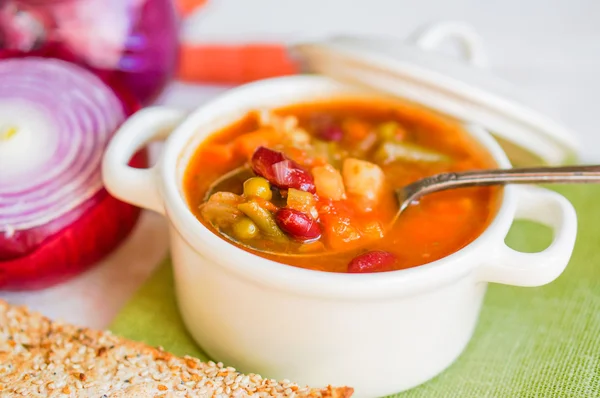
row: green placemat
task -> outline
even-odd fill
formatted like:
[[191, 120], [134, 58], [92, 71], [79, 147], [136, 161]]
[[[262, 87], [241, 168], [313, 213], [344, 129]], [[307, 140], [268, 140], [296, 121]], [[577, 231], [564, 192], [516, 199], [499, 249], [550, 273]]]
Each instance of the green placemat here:
[[[551, 284], [537, 288], [522, 288], [491, 284], [474, 337], [461, 357], [446, 371], [428, 383], [397, 396], [406, 397], [600, 397], [600, 186], [563, 186], [555, 189], [566, 196], [576, 207], [579, 219], [579, 235], [570, 265], [560, 278]], [[185, 330], [176, 308], [170, 264], [168, 260], [143, 287], [117, 317], [111, 328], [114, 333], [154, 345], [160, 345], [178, 355], [188, 354], [206, 360], [207, 356], [196, 346]], [[548, 232], [539, 226], [520, 222], [511, 231], [508, 241], [511, 246], [521, 250], [534, 251], [543, 247], [550, 239]]]

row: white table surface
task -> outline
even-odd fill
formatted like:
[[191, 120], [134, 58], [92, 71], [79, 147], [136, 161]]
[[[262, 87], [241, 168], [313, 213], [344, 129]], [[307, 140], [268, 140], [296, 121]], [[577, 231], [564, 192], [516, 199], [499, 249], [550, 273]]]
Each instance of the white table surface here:
[[[472, 24], [484, 38], [492, 70], [505, 79], [517, 84], [537, 97], [554, 117], [575, 131], [582, 145], [582, 159], [587, 162], [600, 162], [600, 18], [600, 0], [506, 0], [499, 2], [486, 2], [475, 0], [423, 0], [418, 2], [391, 0], [354, 0], [350, 3], [343, 0], [213, 0], [206, 9], [189, 17], [181, 33], [185, 40], [197, 42], [217, 42], [255, 39], [277, 41], [306, 39], [336, 33], [387, 35], [404, 39], [420, 24], [443, 20], [461, 20]], [[121, 247], [90, 271], [72, 280], [45, 290], [33, 292], [0, 292], [0, 297], [14, 303], [25, 304], [49, 316], [96, 328], [106, 327], [121, 308], [167, 254], [168, 240], [165, 221], [157, 214], [144, 212], [134, 232]], [[158, 102], [191, 110], [227, 88], [173, 83]]]

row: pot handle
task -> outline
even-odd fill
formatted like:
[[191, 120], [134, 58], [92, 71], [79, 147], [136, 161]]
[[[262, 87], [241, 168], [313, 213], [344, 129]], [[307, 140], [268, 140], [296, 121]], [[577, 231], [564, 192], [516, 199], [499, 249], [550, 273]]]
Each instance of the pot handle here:
[[128, 166], [128, 162], [137, 151], [152, 141], [166, 139], [173, 129], [180, 124], [186, 115], [184, 111], [163, 107], [150, 107], [138, 111], [122, 124], [111, 140], [103, 156], [102, 169], [103, 180], [105, 187], [110, 194], [125, 202], [164, 214], [164, 207], [157, 183], [157, 166], [146, 169], [138, 169]]
[[518, 191], [518, 199], [516, 219], [530, 220], [550, 227], [553, 231], [554, 237], [553, 241], [547, 249], [537, 253], [524, 253], [511, 249], [503, 242], [500, 250], [492, 260], [480, 269], [480, 278], [485, 281], [525, 287], [540, 286], [552, 282], [562, 273], [568, 264], [574, 247], [577, 231], [577, 216], [575, 210], [570, 202], [559, 194], [550, 190], [533, 186], [519, 186]]
[[434, 50], [438, 47], [445, 41], [451, 39], [457, 40], [462, 47], [465, 53], [465, 58], [467, 62], [476, 67], [488, 67], [488, 61], [484, 48], [483, 41], [477, 32], [469, 25], [463, 22], [457, 21], [447, 21], [424, 26], [417, 31], [413, 36], [412, 41], [419, 47], [425, 50]]

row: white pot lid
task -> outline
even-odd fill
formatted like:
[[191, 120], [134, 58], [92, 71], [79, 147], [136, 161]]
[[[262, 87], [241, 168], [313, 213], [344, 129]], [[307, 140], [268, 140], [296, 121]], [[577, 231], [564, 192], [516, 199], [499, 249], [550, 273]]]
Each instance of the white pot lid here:
[[[418, 103], [463, 121], [482, 125], [492, 133], [503, 147], [514, 165], [536, 164], [559, 165], [574, 161], [579, 155], [579, 147], [575, 134], [534, 107], [531, 100], [515, 86], [498, 78], [485, 68], [487, 64], [481, 40], [474, 30], [462, 23], [448, 22], [421, 29], [412, 41], [349, 37], [338, 37], [310, 43], [301, 43], [291, 46], [291, 53], [310, 71], [326, 75], [341, 81], [373, 89]], [[446, 57], [432, 51], [446, 39], [458, 40], [465, 51], [465, 60]]]

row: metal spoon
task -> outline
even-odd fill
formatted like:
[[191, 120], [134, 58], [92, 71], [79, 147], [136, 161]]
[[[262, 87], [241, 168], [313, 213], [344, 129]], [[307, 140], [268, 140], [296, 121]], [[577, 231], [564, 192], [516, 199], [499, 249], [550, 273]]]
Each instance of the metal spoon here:
[[600, 183], [600, 165], [583, 166], [541, 167], [484, 170], [438, 174], [433, 176], [427, 177], [395, 190], [399, 207], [393, 221], [395, 222], [399, 216], [412, 202], [425, 195], [436, 192], [458, 188], [515, 184], [579, 183]]
[[[460, 172], [443, 173], [424, 178], [405, 186], [396, 189], [395, 193], [399, 207], [390, 225], [394, 224], [402, 212], [407, 209], [409, 205], [421, 197], [428, 194], [457, 188], [474, 187], [514, 184], [579, 183], [600, 183], [600, 165], [591, 165], [587, 166], [573, 166], [522, 168], [483, 170]], [[242, 182], [253, 175], [251, 170], [247, 167], [240, 167], [224, 175], [213, 183], [207, 192], [205, 201], [215, 192], [222, 191], [224, 187], [230, 186], [237, 181]], [[271, 254], [281, 256], [305, 257], [318, 255], [323, 256], [324, 252], [310, 253], [286, 253], [263, 250], [248, 246], [242, 242], [236, 241], [237, 243], [256, 251], [260, 251]], [[358, 250], [354, 248], [350, 250]]]

